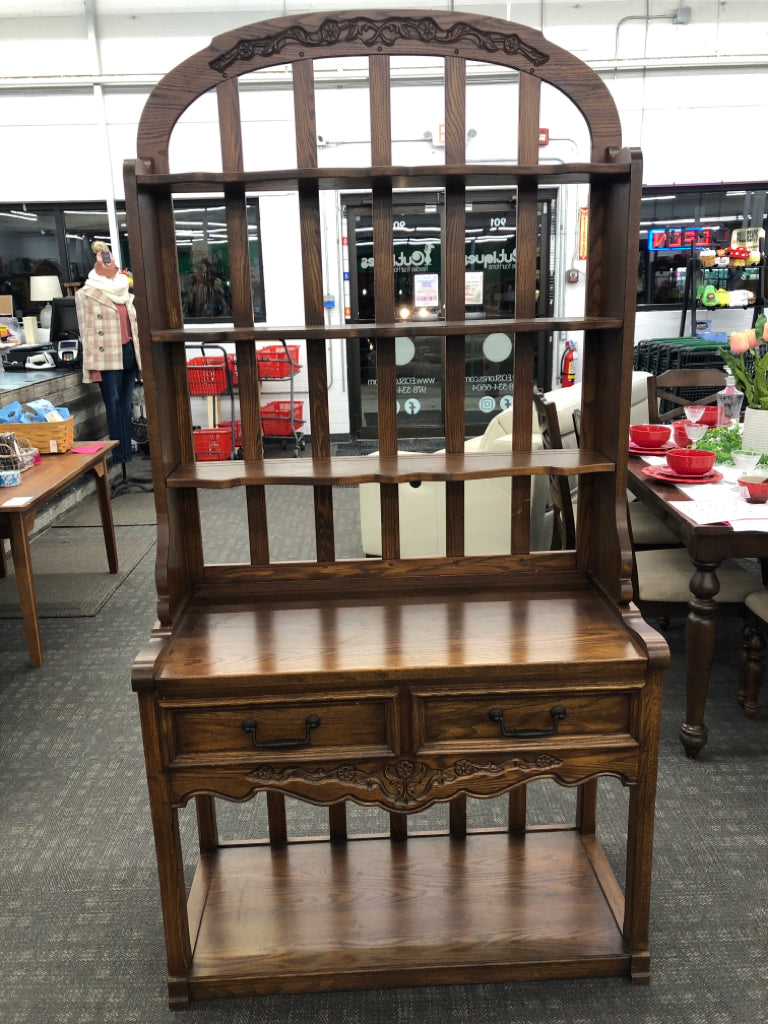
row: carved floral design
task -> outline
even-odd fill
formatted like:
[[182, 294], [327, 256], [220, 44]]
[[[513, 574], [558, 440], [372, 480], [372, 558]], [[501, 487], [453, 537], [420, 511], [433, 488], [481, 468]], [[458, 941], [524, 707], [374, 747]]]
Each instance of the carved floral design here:
[[531, 760], [517, 756], [501, 762], [484, 761], [480, 762], [462, 758], [446, 768], [438, 769], [424, 762], [405, 759], [380, 765], [370, 769], [350, 763], [328, 767], [307, 767], [295, 764], [286, 766], [260, 765], [246, 775], [246, 780], [268, 788], [284, 789], [303, 783], [313, 788], [331, 784], [340, 784], [351, 798], [367, 804], [381, 800], [385, 805], [405, 808], [446, 798], [461, 790], [470, 791], [482, 781], [505, 776], [512, 782], [514, 774], [529, 774], [549, 771], [562, 765], [562, 760], [543, 752]]
[[392, 48], [398, 41], [416, 40], [435, 43], [447, 48], [468, 41], [487, 53], [520, 54], [536, 68], [548, 62], [548, 55], [522, 41], [518, 34], [481, 30], [460, 21], [443, 30], [432, 17], [390, 17], [379, 20], [363, 17], [341, 20], [327, 17], [315, 31], [309, 31], [301, 25], [293, 25], [273, 35], [250, 39], [241, 39], [231, 48], [211, 61], [208, 66], [224, 75], [237, 62], [249, 62], [258, 57], [267, 58], [275, 56], [292, 44], [299, 47], [316, 48], [357, 41], [369, 48]]

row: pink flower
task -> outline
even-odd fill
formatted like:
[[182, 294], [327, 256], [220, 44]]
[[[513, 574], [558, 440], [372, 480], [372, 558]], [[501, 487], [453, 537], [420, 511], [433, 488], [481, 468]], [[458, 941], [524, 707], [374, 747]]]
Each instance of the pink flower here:
[[741, 355], [750, 348], [757, 344], [754, 330], [749, 331], [732, 332], [729, 337], [729, 344], [731, 352], [736, 355]]
[[763, 333], [762, 335], [763, 341], [768, 342], [768, 318], [765, 323]]

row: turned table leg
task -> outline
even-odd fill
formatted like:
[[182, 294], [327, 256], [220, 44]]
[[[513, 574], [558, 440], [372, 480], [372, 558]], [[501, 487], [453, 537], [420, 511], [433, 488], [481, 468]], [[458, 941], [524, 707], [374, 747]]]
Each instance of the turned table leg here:
[[739, 682], [738, 701], [747, 716], [753, 718], [758, 714], [758, 698], [765, 671], [765, 640], [761, 629], [749, 615], [742, 634], [743, 645], [739, 657]]
[[719, 562], [703, 562], [692, 558], [695, 569], [689, 585], [692, 594], [689, 613], [686, 624], [686, 711], [679, 735], [688, 757], [696, 759], [707, 742], [707, 728], [704, 722], [704, 711], [716, 636], [716, 622], [717, 608], [714, 598], [720, 588], [716, 573]]

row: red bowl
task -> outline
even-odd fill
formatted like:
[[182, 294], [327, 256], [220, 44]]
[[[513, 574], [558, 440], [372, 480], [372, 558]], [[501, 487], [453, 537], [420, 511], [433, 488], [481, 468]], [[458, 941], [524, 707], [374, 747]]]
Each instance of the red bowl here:
[[682, 419], [678, 419], [673, 422], [673, 439], [676, 445], [682, 448], [688, 447], [690, 443], [690, 439], [686, 431], [685, 425], [688, 421], [684, 418]]
[[703, 450], [676, 448], [667, 453], [667, 464], [672, 471], [682, 476], [702, 476], [710, 472], [714, 465], [716, 456], [714, 452]]
[[712, 427], [717, 425], [717, 406], [709, 405], [704, 407], [704, 412], [701, 418], [698, 422], [705, 425]]
[[747, 499], [750, 503], [765, 503], [768, 499], [768, 479], [763, 475], [752, 475], [739, 478], [738, 483], [747, 489], [749, 496]]
[[659, 448], [668, 441], [671, 433], [671, 427], [663, 424], [636, 424], [630, 426], [630, 438], [633, 443], [639, 447], [646, 448]]

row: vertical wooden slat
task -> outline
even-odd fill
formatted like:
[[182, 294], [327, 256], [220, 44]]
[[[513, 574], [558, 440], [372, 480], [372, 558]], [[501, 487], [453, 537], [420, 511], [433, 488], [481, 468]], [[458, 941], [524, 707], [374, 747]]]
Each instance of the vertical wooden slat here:
[[[445, 235], [442, 254], [446, 321], [463, 320], [465, 315], [464, 296], [465, 266], [465, 190], [463, 182], [453, 181], [446, 185]], [[465, 336], [446, 334], [444, 351], [444, 380], [446, 451], [454, 455], [463, 452], [465, 427], [464, 404], [465, 358]], [[463, 165], [465, 157], [466, 91], [465, 60], [451, 57], [445, 60], [445, 76], [446, 164]], [[446, 484], [446, 555], [455, 556], [464, 554], [464, 482], [453, 481]]]
[[520, 832], [525, 831], [526, 824], [527, 804], [527, 787], [524, 785], [519, 785], [510, 791], [508, 801], [508, 830], [511, 832]]
[[466, 796], [462, 794], [452, 799], [449, 804], [449, 829], [450, 835], [456, 838], [460, 838], [467, 835], [467, 800]]
[[[515, 318], [522, 318], [535, 316], [536, 265], [537, 259], [537, 189], [534, 183], [521, 182], [518, 187], [516, 234], [517, 263], [515, 285]], [[534, 380], [534, 360], [536, 333], [515, 334], [514, 366], [513, 451], [526, 451], [530, 449], [532, 428], [532, 392]], [[533, 74], [520, 73], [518, 161], [521, 166], [538, 163], [538, 143], [540, 92], [540, 81]], [[530, 545], [530, 507], [531, 481], [529, 477], [513, 477], [511, 505], [511, 553], [526, 553]]]
[[347, 826], [346, 805], [345, 801], [330, 805], [328, 809], [329, 821], [329, 837], [331, 842], [337, 844], [344, 844], [347, 840]]
[[406, 840], [408, 836], [407, 826], [408, 816], [405, 814], [397, 812], [391, 812], [389, 816], [390, 822], [390, 839], [395, 840]]
[[[225, 203], [233, 319], [234, 327], [250, 327], [254, 324], [246, 197], [243, 186], [229, 186], [225, 187]], [[254, 343], [240, 341], [236, 346], [239, 386], [240, 417], [242, 426], [244, 458], [248, 461], [261, 461], [263, 457], [260, 416], [259, 385]], [[222, 165], [224, 171], [239, 172], [243, 170], [242, 132], [239, 100], [238, 79], [232, 78], [217, 85]], [[251, 564], [267, 564], [269, 560], [269, 546], [265, 488], [261, 486], [246, 487], [246, 500]]]
[[[375, 275], [374, 282], [375, 317], [377, 323], [391, 323], [395, 320], [393, 220], [392, 192], [391, 183], [375, 183], [372, 192], [372, 214]], [[391, 164], [391, 113], [389, 57], [375, 54], [369, 58], [371, 146], [371, 161], [373, 166], [387, 166]], [[386, 456], [395, 456], [397, 449], [396, 396], [397, 373], [394, 338], [384, 338], [376, 341], [379, 451]], [[381, 484], [380, 491], [382, 557], [388, 559], [399, 558], [399, 493], [397, 484]]]
[[[324, 325], [321, 232], [318, 185], [316, 181], [300, 181], [299, 190], [300, 235], [302, 255], [305, 321], [308, 326]], [[307, 358], [312, 458], [327, 459], [331, 456], [328, 402], [328, 391], [325, 342], [307, 340]], [[300, 179], [302, 170], [317, 167], [317, 140], [315, 111], [313, 62], [308, 60], [294, 62], [293, 71], [297, 156]], [[332, 487], [328, 486], [315, 486], [314, 493], [316, 548], [318, 561], [333, 561], [335, 557]]]
[[269, 840], [272, 845], [285, 845], [287, 841], [287, 826], [285, 808], [285, 799], [282, 794], [274, 792], [267, 792], [266, 799], [268, 820]]
[[199, 846], [201, 853], [211, 853], [215, 851], [218, 845], [218, 832], [214, 797], [205, 795], [197, 795], [195, 799], [197, 822], [198, 828]]

